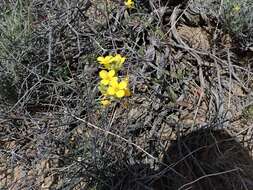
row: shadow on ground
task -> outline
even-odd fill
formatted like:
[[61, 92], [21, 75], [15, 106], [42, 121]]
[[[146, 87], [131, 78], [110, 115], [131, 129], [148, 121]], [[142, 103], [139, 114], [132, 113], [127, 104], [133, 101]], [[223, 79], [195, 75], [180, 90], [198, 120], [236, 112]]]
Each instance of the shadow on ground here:
[[105, 190], [157, 190], [184, 190], [188, 189], [197, 190], [248, 190], [253, 189], [253, 162], [251, 157], [247, 150], [238, 142], [224, 130], [219, 130], [201, 129], [184, 136], [178, 137], [176, 141], [171, 144], [163, 156], [163, 163], [159, 169], [153, 170], [147, 165], [132, 165], [116, 172], [115, 176], [107, 180], [105, 185], [100, 189]]

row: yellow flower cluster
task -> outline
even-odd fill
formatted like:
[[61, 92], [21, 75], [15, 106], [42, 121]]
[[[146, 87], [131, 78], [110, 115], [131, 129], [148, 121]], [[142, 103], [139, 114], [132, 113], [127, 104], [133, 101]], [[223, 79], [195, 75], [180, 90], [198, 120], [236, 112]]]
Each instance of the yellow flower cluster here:
[[99, 89], [103, 96], [101, 103], [104, 107], [110, 104], [112, 100], [119, 99], [120, 99], [126, 96], [130, 96], [130, 92], [128, 82], [128, 78], [123, 78], [120, 82], [117, 73], [122, 67], [124, 62], [125, 62], [126, 58], [121, 56], [120, 54], [117, 54], [114, 56], [109, 55], [104, 57], [102, 56], [98, 57], [97, 60], [103, 67], [103, 69], [99, 73], [100, 80]]
[[124, 2], [126, 7], [129, 9], [132, 9], [134, 6], [134, 1], [132, 0], [125, 0], [125, 2]]
[[103, 57], [103, 56], [98, 57], [97, 60], [99, 63], [103, 65], [105, 69], [110, 70], [115, 70], [116, 72], [122, 68], [124, 61], [125, 63], [126, 58], [121, 56], [120, 54], [116, 54], [115, 56], [111, 56], [111, 55]]
[[241, 8], [239, 4], [235, 4], [233, 7], [233, 11], [237, 13], [240, 12]]

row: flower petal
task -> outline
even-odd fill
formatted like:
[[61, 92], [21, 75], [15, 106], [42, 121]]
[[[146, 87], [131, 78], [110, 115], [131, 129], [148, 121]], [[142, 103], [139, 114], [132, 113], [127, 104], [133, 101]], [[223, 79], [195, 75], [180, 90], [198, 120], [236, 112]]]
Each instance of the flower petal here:
[[111, 81], [109, 82], [114, 82], [114, 83], [118, 82], [118, 77], [112, 77]]
[[110, 63], [106, 63], [102, 65], [108, 70], [112, 69], [111, 68], [111, 64]]
[[116, 54], [114, 57], [115, 60], [119, 60], [121, 57], [121, 55], [120, 54]]
[[117, 63], [119, 59], [118, 57], [119, 57], [117, 53], [112, 59], [112, 62], [116, 62]]
[[120, 60], [120, 64], [123, 64], [125, 62], [126, 58], [127, 57], [122, 57]]
[[110, 60], [114, 57], [110, 55], [109, 55], [105, 57], [106, 60]]
[[122, 89], [120, 90], [125, 89], [126, 89], [128, 85], [127, 81], [123, 80], [125, 81], [121, 81], [119, 84], [119, 89]]
[[101, 84], [104, 85], [108, 85], [110, 81], [106, 79], [102, 79], [104, 80], [101, 80]]
[[114, 77], [110, 79], [109, 85], [114, 88], [118, 88], [118, 77]]
[[98, 58], [97, 56], [97, 61], [100, 62], [101, 62], [105, 59], [104, 58], [103, 56], [99, 56]]
[[107, 94], [110, 95], [114, 95], [116, 93], [115, 88], [111, 87], [110, 86], [107, 90]]
[[120, 90], [116, 92], [116, 96], [117, 98], [121, 98], [125, 96], [125, 91], [124, 90]]
[[113, 89], [117, 89], [119, 86], [119, 82], [118, 84], [117, 76], [116, 79], [111, 80], [110, 83], [110, 87], [115, 88]]
[[106, 64], [104, 65], [109, 64], [112, 62], [112, 56], [106, 56], [103, 62], [103, 64]]
[[107, 106], [111, 104], [112, 103], [108, 100], [101, 100], [101, 104], [104, 106]]
[[111, 78], [114, 77], [115, 73], [116, 73], [115, 70], [111, 70], [108, 72], [108, 76]]
[[132, 0], [128, 0], [126, 1], [125, 2], [125, 6], [130, 9], [134, 7], [134, 2]]
[[104, 70], [101, 70], [99, 73], [100, 78], [104, 79], [107, 78], [108, 72]]

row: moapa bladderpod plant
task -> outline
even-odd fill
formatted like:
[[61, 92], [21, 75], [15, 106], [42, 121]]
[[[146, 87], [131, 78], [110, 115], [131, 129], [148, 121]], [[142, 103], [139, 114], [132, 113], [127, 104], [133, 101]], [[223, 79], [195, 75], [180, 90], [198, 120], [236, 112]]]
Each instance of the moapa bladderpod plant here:
[[195, 0], [190, 4], [190, 8], [199, 13], [207, 15], [210, 17], [216, 17], [219, 21], [220, 27], [224, 32], [229, 34], [234, 40], [236, 42], [245, 50], [249, 49], [253, 50], [253, 0], [222, 0], [224, 1], [216, 0]]
[[222, 18], [224, 26], [228, 33], [230, 33], [243, 49], [247, 50], [251, 47], [253, 51], [253, 1], [249, 0], [224, 0], [222, 7], [223, 9]]
[[125, 3], [125, 5], [128, 9], [132, 9], [134, 6], [134, 1], [132, 0], [125, 0], [124, 5]]
[[119, 54], [114, 55], [116, 56], [109, 55], [105, 56], [101, 56], [97, 58], [97, 61], [102, 65], [102, 69], [99, 73], [100, 80], [99, 89], [102, 95], [101, 102], [102, 106], [107, 106], [113, 101], [117, 99], [120, 99], [127, 96], [130, 96], [130, 92], [129, 88], [128, 77], [120, 76], [119, 77], [118, 72], [122, 67], [127, 57], [123, 57]]

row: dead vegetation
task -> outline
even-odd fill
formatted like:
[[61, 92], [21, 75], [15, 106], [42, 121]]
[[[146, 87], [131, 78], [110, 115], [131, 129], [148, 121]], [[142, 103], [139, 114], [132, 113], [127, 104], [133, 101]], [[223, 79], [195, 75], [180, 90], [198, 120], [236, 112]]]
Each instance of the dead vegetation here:
[[[1, 9], [7, 11], [5, 16], [1, 14], [0, 20], [7, 25], [0, 25], [0, 30], [8, 25], [11, 32], [13, 22], [8, 22], [7, 12], [14, 14], [18, 9], [23, 22], [13, 23], [25, 34], [26, 41], [3, 41], [5, 32], [0, 35], [0, 41], [8, 51], [0, 51], [0, 87], [1, 91], [0, 118], [0, 189], [130, 189], [151, 189], [156, 181], [160, 185], [152, 189], [201, 189], [222, 189], [227, 182], [234, 178], [228, 189], [252, 189], [251, 175], [245, 169], [252, 167], [252, 109], [253, 93], [252, 52], [248, 42], [247, 48], [241, 48], [244, 44], [238, 44], [238, 38], [228, 32], [227, 28], [223, 28], [222, 9], [216, 13], [223, 5], [217, 4], [208, 11], [199, 3], [188, 1], [179, 1], [175, 4], [168, 1], [136, 1], [136, 9], [126, 10], [122, 1], [94, 1], [90, 0], [80, 1], [34, 1], [5, 1], [0, 5]], [[123, 72], [129, 76], [132, 96], [105, 108], [99, 105], [98, 75], [99, 69], [96, 59], [98, 55], [106, 55], [112, 53], [120, 53], [128, 58]], [[182, 137], [192, 137], [204, 128], [221, 129], [228, 132], [230, 136], [215, 135], [208, 130], [194, 140], [178, 141]], [[201, 146], [210, 147], [212, 143], [216, 146], [199, 153], [202, 159], [195, 159], [195, 153]], [[175, 177], [170, 171], [176, 171], [184, 180]], [[234, 141], [230, 144], [222, 143], [230, 138]], [[174, 158], [165, 159], [166, 152]], [[246, 156], [241, 160], [237, 159], [241, 154]], [[10, 36], [15, 35], [18, 40], [20, 35], [11, 33]], [[194, 155], [188, 159], [185, 154]]]

